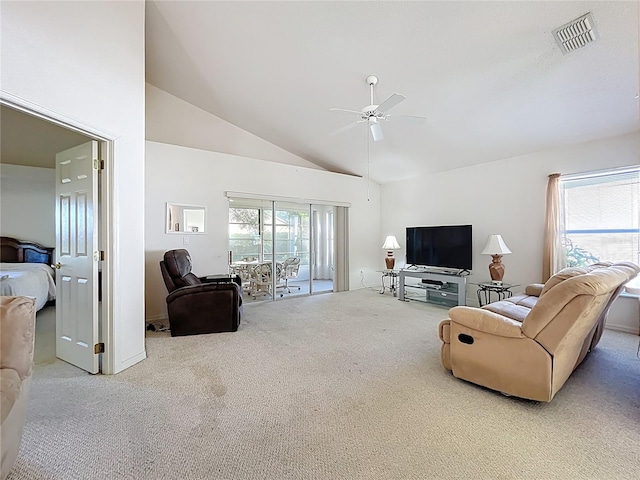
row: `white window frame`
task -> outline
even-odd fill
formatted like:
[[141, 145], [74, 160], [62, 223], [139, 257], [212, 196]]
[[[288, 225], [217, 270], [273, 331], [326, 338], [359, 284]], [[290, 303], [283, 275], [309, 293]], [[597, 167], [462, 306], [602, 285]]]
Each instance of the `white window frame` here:
[[[560, 176], [560, 228], [562, 244], [566, 246], [569, 242], [569, 235], [573, 234], [592, 235], [618, 234], [621, 235], [635, 235], [635, 245], [640, 244], [640, 205], [631, 205], [628, 207], [634, 209], [639, 217], [634, 228], [615, 228], [599, 229], [599, 228], [575, 230], [566, 230], [567, 221], [566, 202], [565, 194], [567, 190], [574, 187], [568, 186], [572, 183], [588, 181], [593, 179], [593, 184], [604, 181], [608, 178], [612, 182], [622, 178], [626, 175], [632, 174], [636, 174], [640, 176], [640, 165], [583, 173], [582, 174], [564, 175]], [[635, 292], [640, 285], [637, 279], [629, 283], [627, 290]], [[640, 265], [640, 248], [638, 248], [635, 254], [635, 258], [623, 259]], [[561, 254], [565, 255], [565, 262], [567, 253], [565, 249]], [[640, 180], [637, 187], [640, 193]], [[606, 258], [600, 260], [611, 260]]]

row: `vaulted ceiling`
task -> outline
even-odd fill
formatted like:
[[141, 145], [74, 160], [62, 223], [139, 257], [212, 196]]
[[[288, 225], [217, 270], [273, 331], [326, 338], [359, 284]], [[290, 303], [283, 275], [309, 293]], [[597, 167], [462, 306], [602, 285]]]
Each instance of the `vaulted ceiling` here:
[[[378, 76], [375, 104], [397, 91], [407, 98], [388, 113], [426, 116], [425, 122], [381, 121], [385, 139], [369, 144], [371, 178], [381, 183], [506, 158], [544, 149], [639, 131], [638, 100], [638, 1], [634, 1], [392, 2], [279, 2], [147, 1], [146, 81], [286, 150], [330, 170], [367, 175], [367, 127], [364, 123], [336, 136], [329, 134], [358, 118], [328, 110], [333, 107], [359, 111], [370, 103], [367, 75]], [[599, 37], [588, 46], [563, 55], [551, 31], [591, 11]]]
[[[146, 49], [148, 82], [286, 150], [330, 170], [365, 176], [369, 167], [371, 178], [380, 183], [466, 166], [565, 145], [639, 131], [639, 1], [464, 2], [275, 2], [147, 1]], [[2, 162], [31, 165], [39, 157], [51, 163], [52, 154], [86, 138], [3, 107], [0, 116], [2, 123]], [[370, 143], [369, 166], [367, 160], [367, 128], [364, 123], [336, 136], [330, 133], [358, 119], [352, 115], [328, 111], [334, 107], [359, 111], [370, 103], [367, 75], [377, 75], [376, 103], [398, 91], [408, 97], [388, 113], [425, 116], [425, 122], [381, 121], [385, 139]], [[564, 56], [550, 32], [587, 12], [592, 12], [598, 34], [597, 41]]]

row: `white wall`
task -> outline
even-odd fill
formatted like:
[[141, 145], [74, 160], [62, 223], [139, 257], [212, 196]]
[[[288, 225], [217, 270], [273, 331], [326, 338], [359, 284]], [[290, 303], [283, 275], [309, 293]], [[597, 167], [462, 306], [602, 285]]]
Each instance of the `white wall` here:
[[0, 164], [0, 234], [22, 240], [33, 241], [47, 247], [55, 247], [55, 169], [31, 167], [5, 164]]
[[320, 167], [258, 137], [152, 85], [146, 84], [146, 140], [195, 148], [229, 154], [324, 170]]
[[623, 293], [614, 303], [609, 310], [606, 325], [609, 328], [635, 334], [640, 336], [640, 302], [637, 297]]
[[[160, 274], [159, 263], [165, 251], [176, 248], [188, 248], [194, 263], [194, 274], [201, 275], [228, 272], [228, 202], [225, 196], [226, 191], [286, 197], [351, 203], [350, 214], [350, 285], [352, 289], [360, 287], [360, 270], [365, 272], [365, 282], [380, 283], [376, 270], [382, 268], [384, 253], [381, 248], [383, 238], [380, 232], [380, 206], [379, 185], [371, 183], [370, 200], [367, 200], [367, 183], [365, 179], [318, 170], [154, 142], [147, 142], [146, 153], [147, 160], [145, 201], [146, 205], [145, 229], [146, 233], [146, 312], [148, 321], [166, 317], [166, 290]], [[165, 233], [165, 202], [207, 206], [206, 234], [184, 235]], [[189, 246], [183, 246], [183, 238], [189, 238]]]
[[[542, 250], [547, 176], [552, 173], [568, 174], [638, 164], [640, 157], [640, 134], [636, 132], [619, 137], [524, 155], [476, 166], [453, 170], [381, 186], [381, 224], [383, 232], [396, 235], [404, 250], [405, 244], [405, 227], [410, 226], [451, 224], [472, 224], [474, 241], [473, 274], [468, 278], [467, 301], [469, 305], [477, 304], [474, 286], [468, 283], [489, 279], [488, 266], [491, 261], [490, 256], [480, 255], [489, 234], [500, 233], [513, 253], [502, 258], [505, 269], [505, 282], [523, 285], [513, 290], [521, 292], [526, 284], [540, 281], [542, 273]], [[615, 318], [611, 315], [608, 323], [625, 329], [631, 326], [637, 330], [638, 318]], [[405, 250], [396, 252], [396, 259], [404, 260]]]
[[114, 2], [109, 0], [86, 2], [2, 2], [0, 92], [3, 97], [88, 127], [115, 140], [112, 176], [115, 202], [113, 206], [114, 252], [112, 332], [105, 332], [109, 353], [105, 371], [115, 373], [144, 358], [144, 138], [144, 0]]

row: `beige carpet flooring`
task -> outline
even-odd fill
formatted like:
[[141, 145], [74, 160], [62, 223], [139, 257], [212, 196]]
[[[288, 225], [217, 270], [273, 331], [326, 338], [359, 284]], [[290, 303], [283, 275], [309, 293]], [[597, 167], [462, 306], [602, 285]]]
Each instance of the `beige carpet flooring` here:
[[91, 376], [51, 356], [51, 347], [46, 348], [46, 312], [40, 316], [37, 335], [38, 347], [28, 420], [18, 461], [8, 479], [541, 479], [636, 479], [640, 477], [640, 361], [637, 357], [638, 336], [606, 331], [600, 344], [550, 404], [514, 399], [454, 378], [440, 366], [437, 326], [448, 310], [416, 302], [404, 303], [366, 288], [357, 291], [291, 299], [280, 302], [249, 305], [239, 332], [175, 338], [158, 333], [147, 336], [147, 360], [115, 376]]

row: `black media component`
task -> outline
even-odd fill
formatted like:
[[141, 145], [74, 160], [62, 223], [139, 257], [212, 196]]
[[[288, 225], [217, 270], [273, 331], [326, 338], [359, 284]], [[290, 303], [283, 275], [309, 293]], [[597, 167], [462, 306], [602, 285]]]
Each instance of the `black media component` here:
[[426, 279], [422, 279], [422, 283], [427, 284], [441, 286], [443, 286], [445, 282], [444, 282], [437, 280]]
[[451, 226], [438, 226], [406, 227], [406, 265], [417, 265], [421, 266], [472, 270], [472, 225], [453, 225]]

